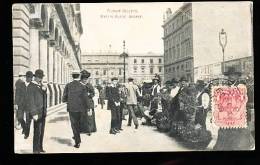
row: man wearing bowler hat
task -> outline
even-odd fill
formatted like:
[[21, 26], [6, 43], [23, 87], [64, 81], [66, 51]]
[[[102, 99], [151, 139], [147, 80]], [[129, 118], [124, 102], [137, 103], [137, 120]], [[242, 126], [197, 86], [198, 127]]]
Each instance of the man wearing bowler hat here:
[[42, 80], [44, 76], [44, 74], [42, 70], [38, 68], [35, 72], [34, 77], [35, 77], [33, 82], [28, 85], [27, 90], [28, 105], [28, 109], [29, 115], [33, 118], [34, 122], [34, 127], [33, 146], [33, 153], [38, 153], [45, 152], [43, 149], [43, 140], [45, 124], [45, 119], [47, 111], [47, 88], [42, 84]]
[[30, 114], [28, 108], [28, 96], [27, 89], [30, 83], [32, 83], [33, 77], [33, 72], [29, 71], [27, 71], [26, 74], [26, 82], [25, 80], [26, 92], [25, 100], [24, 102], [25, 106], [26, 122], [25, 121], [26, 125], [26, 128], [24, 134], [25, 132], [24, 138], [27, 139], [29, 135], [30, 130], [31, 120]]
[[[73, 133], [73, 139], [75, 140], [75, 144], [74, 147], [79, 149], [81, 141], [80, 132], [80, 123], [81, 117], [83, 112], [88, 110], [88, 97], [85, 85], [80, 82], [79, 79], [80, 75], [80, 71], [73, 71], [72, 73], [73, 81], [65, 85], [62, 101], [67, 103], [67, 110], [69, 113], [70, 120], [71, 122], [71, 126]], [[80, 77], [84, 80], [85, 76], [86, 75], [84, 75]]]

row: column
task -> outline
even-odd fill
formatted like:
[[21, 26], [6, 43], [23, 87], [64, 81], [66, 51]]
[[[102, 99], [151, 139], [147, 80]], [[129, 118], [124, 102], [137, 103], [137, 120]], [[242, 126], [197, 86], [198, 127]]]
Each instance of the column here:
[[30, 30], [30, 69], [33, 73], [36, 69], [39, 69], [39, 59], [40, 61], [39, 56], [39, 30], [33, 27], [31, 27]]
[[39, 64], [39, 68], [42, 69], [45, 75], [45, 78], [44, 76], [43, 81], [47, 81], [48, 77], [47, 78], [48, 74], [47, 72], [48, 66], [47, 56], [48, 54], [48, 45], [47, 40], [40, 36], [40, 49]]
[[30, 59], [29, 54], [30, 56], [29, 49], [29, 39], [30, 41], [29, 32], [29, 19], [28, 14], [29, 16], [29, 11], [25, 4], [19, 4], [17, 3], [12, 5], [12, 27], [13, 47], [13, 70], [14, 82], [15, 82], [17, 78], [20, 71], [26, 72], [29, 68], [29, 61]]
[[49, 47], [48, 51], [49, 51], [48, 55], [49, 53], [49, 59], [48, 57], [49, 63], [48, 61], [49, 65], [48, 68], [49, 66], [49, 82], [53, 82], [54, 81], [53, 78], [53, 72], [54, 68], [53, 64], [54, 66], [53, 60], [54, 52], [53, 47]]

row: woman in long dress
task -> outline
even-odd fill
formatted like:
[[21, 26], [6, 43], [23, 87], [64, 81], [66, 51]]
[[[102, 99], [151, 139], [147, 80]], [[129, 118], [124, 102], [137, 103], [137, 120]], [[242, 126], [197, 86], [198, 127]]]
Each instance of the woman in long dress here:
[[[94, 109], [94, 102], [93, 97], [95, 96], [95, 92], [93, 86], [89, 83], [87, 83], [86, 86], [89, 99], [90, 109], [91, 112], [90, 113], [84, 112], [81, 117], [80, 124], [80, 132], [82, 133], [86, 133], [90, 136], [92, 132], [96, 132], [95, 112]], [[84, 70], [81, 72], [81, 76], [82, 75], [90, 74], [90, 73]]]

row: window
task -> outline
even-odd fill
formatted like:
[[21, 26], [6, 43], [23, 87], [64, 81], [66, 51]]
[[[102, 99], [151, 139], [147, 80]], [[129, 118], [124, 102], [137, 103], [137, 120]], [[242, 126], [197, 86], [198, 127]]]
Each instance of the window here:
[[162, 67], [160, 65], [158, 68], [159, 72], [162, 72]]
[[145, 71], [145, 67], [142, 67], [141, 69], [143, 74]]
[[152, 64], [153, 63], [153, 59], [150, 59], [150, 63]]
[[103, 70], [103, 75], [106, 75], [106, 70]]
[[111, 72], [111, 75], [114, 75], [114, 72]]
[[175, 67], [172, 68], [173, 72], [175, 72]]
[[96, 75], [99, 75], [98, 71], [96, 71]]
[[123, 74], [121, 73], [122, 71], [121, 67], [120, 69], [119, 67], [119, 75]]
[[166, 67], [165, 71], [167, 74], [168, 71]]
[[150, 70], [150, 74], [153, 74], [153, 68], [151, 66]]
[[144, 59], [142, 59], [142, 63], [144, 63]]
[[170, 67], [168, 71], [171, 72], [171, 68]]
[[181, 65], [181, 70], [184, 70], [184, 65]]
[[162, 59], [160, 57], [159, 62], [160, 63], [162, 63]]
[[134, 67], [134, 73], [138, 72], [137, 71], [137, 67]]
[[134, 59], [134, 63], [137, 63], [137, 61], [138, 60]]

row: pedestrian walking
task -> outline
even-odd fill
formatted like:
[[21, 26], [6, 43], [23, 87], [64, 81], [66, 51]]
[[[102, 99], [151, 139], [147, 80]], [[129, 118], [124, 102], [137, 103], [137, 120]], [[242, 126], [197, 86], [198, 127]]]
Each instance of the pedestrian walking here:
[[[87, 90], [90, 103], [89, 107], [91, 112], [91, 115], [88, 115], [89, 133], [92, 133], [97, 131], [95, 117], [95, 106], [94, 99], [93, 99], [95, 95], [95, 90], [93, 86], [88, 81], [86, 85]], [[85, 74], [90, 76], [90, 72], [89, 74], [88, 72], [84, 70], [81, 73], [81, 74]]]
[[128, 126], [131, 126], [132, 120], [133, 120], [135, 127], [135, 129], [138, 129], [139, 123], [138, 125], [138, 121], [135, 114], [135, 111], [137, 111], [137, 95], [141, 95], [138, 89], [138, 86], [133, 83], [133, 78], [128, 78], [128, 84], [126, 84], [127, 94], [127, 106], [129, 113]]
[[[66, 84], [63, 95], [63, 99], [62, 100], [67, 103], [67, 110], [69, 113], [71, 123], [71, 127], [73, 132], [73, 139], [75, 140], [75, 144], [74, 147], [79, 149], [81, 141], [80, 132], [80, 120], [83, 113], [84, 112], [88, 112], [89, 110], [89, 98], [87, 94], [87, 90], [85, 84], [81, 82], [79, 82], [80, 72], [78, 71], [73, 71], [72, 74], [73, 81], [67, 84]], [[85, 82], [89, 76], [85, 75], [81, 75], [81, 81]]]
[[45, 120], [47, 112], [47, 88], [42, 84], [42, 80], [44, 76], [44, 72], [40, 69], [36, 69], [34, 76], [34, 81], [28, 85], [27, 90], [28, 106], [28, 110], [30, 118], [33, 118], [34, 122], [34, 126], [33, 147], [33, 153], [40, 153], [45, 152], [43, 148], [43, 141], [45, 125]]
[[[24, 79], [24, 73], [20, 72], [19, 73], [19, 78], [15, 83], [15, 103], [14, 108], [16, 112], [16, 119], [18, 120], [18, 124], [20, 124], [22, 128], [22, 134], [25, 134], [26, 130], [26, 124], [24, 119], [25, 107], [26, 89], [26, 87]], [[23, 137], [26, 138], [26, 135]]]
[[25, 108], [26, 122], [25, 122], [26, 124], [26, 128], [24, 134], [25, 134], [24, 138], [27, 139], [29, 137], [30, 129], [31, 121], [32, 119], [29, 112], [28, 107], [28, 102], [29, 102], [28, 98], [28, 94], [27, 90], [30, 83], [32, 83], [33, 76], [33, 72], [29, 71], [27, 71], [26, 74], [26, 79], [25, 83], [26, 87], [26, 93], [25, 100], [24, 105], [25, 103]]
[[110, 107], [111, 113], [111, 125], [109, 133], [112, 134], [120, 133], [119, 126], [120, 122], [119, 117], [120, 119], [120, 94], [118, 84], [118, 78], [116, 77], [114, 77], [111, 79], [112, 83], [110, 87], [109, 87], [107, 91], [108, 101], [108, 106]]

